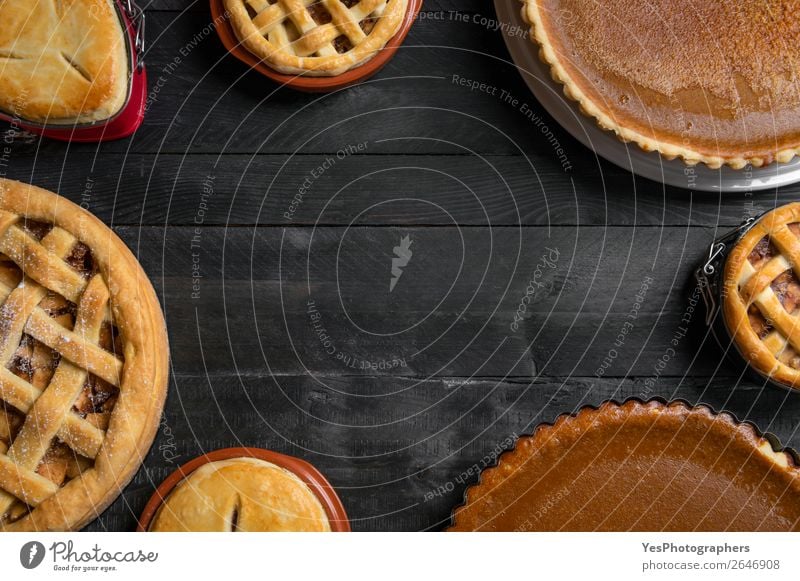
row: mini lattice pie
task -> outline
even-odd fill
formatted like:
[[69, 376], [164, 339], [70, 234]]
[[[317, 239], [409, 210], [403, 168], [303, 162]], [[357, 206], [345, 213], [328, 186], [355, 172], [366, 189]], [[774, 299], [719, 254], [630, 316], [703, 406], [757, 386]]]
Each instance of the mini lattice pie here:
[[532, 25], [532, 37], [539, 45], [541, 58], [550, 65], [553, 77], [564, 85], [565, 95], [579, 103], [582, 111], [595, 118], [600, 126], [615, 132], [621, 139], [636, 143], [647, 151], [657, 151], [669, 159], [679, 157], [691, 164], [702, 162], [714, 168], [725, 164], [735, 168], [759, 166], [775, 161], [787, 162], [800, 151], [800, 0], [646, 0], [524, 0], [523, 17]]
[[755, 369], [781, 383], [800, 388], [800, 289], [800, 203], [792, 203], [769, 212], [751, 227], [733, 248], [727, 259], [724, 274], [723, 312], [726, 325], [741, 353]]
[[121, 110], [127, 99], [130, 69], [128, 48], [119, 15], [111, 0], [3, 0], [0, 6], [0, 109], [24, 120], [40, 123], [61, 124], [85, 123], [109, 119]]
[[164, 322], [155, 293], [136, 259], [114, 233], [89, 213], [57, 195], [32, 186], [0, 179], [0, 353], [3, 365], [0, 369], [0, 530], [76, 530], [97, 516], [115, 499], [139, 467], [155, 435], [167, 390], [168, 352]]
[[381, 50], [398, 31], [407, 12], [408, 0], [224, 0], [224, 5], [230, 15], [230, 22], [238, 38], [249, 51], [279, 72], [289, 74], [306, 74], [312, 76], [334, 76], [365, 63]]
[[159, 510], [150, 528], [153, 532], [330, 532], [330, 524], [324, 507], [309, 487], [295, 474], [274, 464], [255, 458], [238, 458], [208, 463], [194, 471], [173, 490]]

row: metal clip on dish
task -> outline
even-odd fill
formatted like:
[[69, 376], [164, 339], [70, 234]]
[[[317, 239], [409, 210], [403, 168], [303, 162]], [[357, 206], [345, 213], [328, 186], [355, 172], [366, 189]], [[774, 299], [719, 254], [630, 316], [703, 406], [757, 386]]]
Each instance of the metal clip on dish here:
[[701, 291], [706, 310], [705, 325], [710, 326], [717, 312], [719, 291], [718, 285], [719, 273], [730, 244], [736, 241], [748, 231], [756, 221], [756, 217], [751, 217], [734, 230], [717, 239], [710, 245], [707, 260], [695, 272], [695, 278]]
[[122, 7], [133, 29], [133, 37], [134, 39], [133, 48], [136, 55], [137, 64], [136, 68], [140, 72], [144, 66], [145, 42], [145, 29], [146, 19], [144, 11], [132, 0], [126, 0], [122, 3]]

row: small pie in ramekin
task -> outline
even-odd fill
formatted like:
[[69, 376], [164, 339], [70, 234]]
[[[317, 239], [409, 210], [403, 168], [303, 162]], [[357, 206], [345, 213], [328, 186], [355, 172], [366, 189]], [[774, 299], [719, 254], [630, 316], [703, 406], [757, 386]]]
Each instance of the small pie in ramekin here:
[[329, 532], [331, 528], [325, 509], [310, 487], [291, 471], [257, 458], [244, 457], [206, 463], [192, 472], [173, 489], [155, 514], [149, 530], [156, 532]]
[[230, 16], [231, 25], [237, 37], [248, 51], [275, 70], [283, 74], [316, 76], [336, 76], [364, 64], [381, 51], [400, 29], [407, 14], [409, 0], [224, 0], [224, 6]]

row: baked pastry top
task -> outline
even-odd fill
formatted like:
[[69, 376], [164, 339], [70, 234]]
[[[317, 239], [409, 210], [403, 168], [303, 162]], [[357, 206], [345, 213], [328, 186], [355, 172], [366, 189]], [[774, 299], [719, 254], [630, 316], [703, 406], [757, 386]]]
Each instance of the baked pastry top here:
[[2, 0], [0, 7], [0, 110], [23, 119], [39, 123], [66, 124], [84, 123], [108, 119], [120, 111], [126, 102], [129, 82], [129, 57], [125, 34], [116, 9], [110, 0]]
[[333, 76], [341, 74], [366, 62], [376, 55], [398, 31], [407, 12], [408, 0], [224, 0], [224, 5], [230, 16], [230, 22], [238, 38], [250, 52], [277, 71], [287, 74], [305, 74], [311, 76]]
[[150, 527], [150, 531], [163, 532], [330, 532], [330, 523], [321, 502], [308, 486], [295, 474], [274, 464], [255, 458], [239, 458], [207, 463], [194, 471], [176, 486], [161, 506]]
[[670, 403], [628, 401], [624, 404], [606, 403], [595, 409], [587, 407], [574, 416], [561, 416], [553, 425], [540, 426], [533, 436], [520, 438], [515, 449], [502, 455], [497, 466], [483, 472], [480, 483], [468, 489], [465, 505], [455, 510], [453, 531], [800, 531], [800, 470], [788, 453], [778, 452], [748, 424], [737, 423], [729, 414], [714, 414], [707, 408]]
[[800, 0], [751, 1], [731, 0], [648, 1], [610, 0], [589, 3], [582, 0], [524, 0], [523, 16], [532, 26], [532, 36], [539, 44], [541, 58], [550, 65], [554, 79], [564, 84], [565, 95], [579, 102], [582, 110], [624, 140], [635, 142], [648, 151], [658, 151], [668, 158], [680, 157], [689, 163], [703, 162], [713, 168], [725, 164], [736, 168], [789, 161], [800, 149]]
[[155, 435], [167, 391], [168, 351], [163, 317], [155, 293], [136, 259], [116, 235], [92, 215], [58, 195], [26, 184], [0, 179], [0, 424], [0, 531], [74, 531], [95, 518], [117, 497], [139, 467]]
[[800, 203], [791, 203], [767, 213], [754, 224], [733, 247], [726, 261], [724, 274], [723, 311], [725, 323], [741, 354], [756, 370], [776, 381], [800, 389], [800, 272]]

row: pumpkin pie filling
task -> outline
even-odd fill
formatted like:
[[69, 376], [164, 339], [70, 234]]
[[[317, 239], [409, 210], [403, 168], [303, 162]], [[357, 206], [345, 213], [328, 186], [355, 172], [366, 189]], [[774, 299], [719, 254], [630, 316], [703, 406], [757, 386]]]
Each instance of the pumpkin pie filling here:
[[750, 426], [736, 422], [728, 415], [716, 415], [704, 407], [691, 408], [685, 404], [629, 401], [622, 406], [609, 402], [596, 409], [585, 409], [576, 416], [562, 416], [554, 425], [542, 427], [531, 437], [521, 438], [514, 450], [501, 456], [499, 465], [483, 473], [481, 482], [468, 490], [465, 505], [456, 510], [452, 531], [800, 531], [800, 471], [788, 454], [777, 451]]
[[737, 167], [789, 160], [800, 147], [800, 1], [780, 0], [773, 2], [740, 2], [736, 0], [675, 2], [664, 0], [642, 3], [629, 0], [608, 0], [600, 3], [577, 0], [526, 0], [525, 17], [534, 26], [534, 35], [543, 47], [543, 56], [553, 68], [554, 76], [566, 85], [566, 93], [580, 102], [584, 111], [596, 117], [605, 128], [614, 130], [626, 141], [636, 141], [646, 149], [655, 149], [670, 157], [679, 155], [690, 162], [702, 161], [714, 167], [724, 163]]

